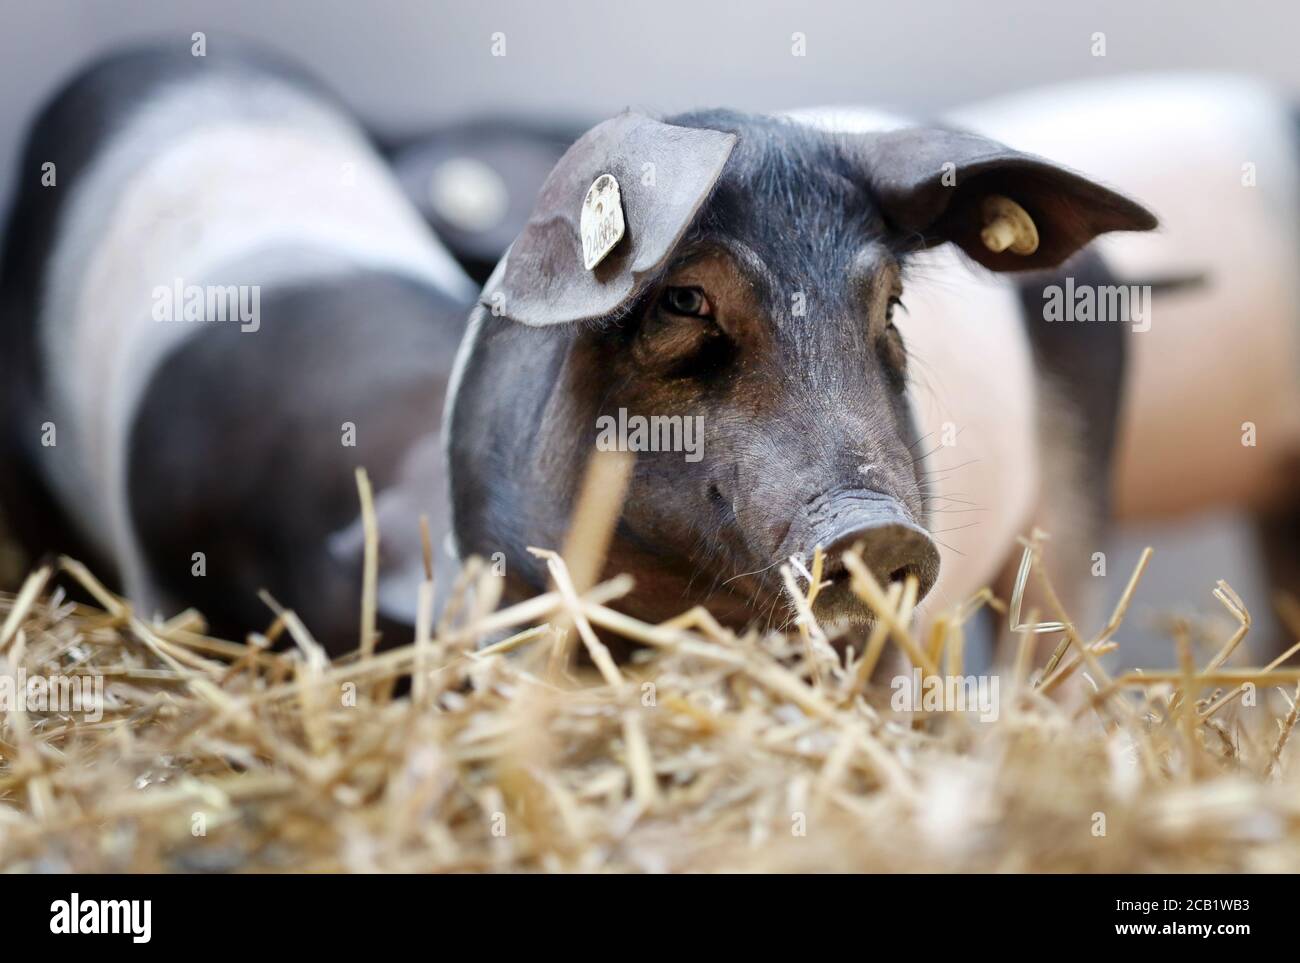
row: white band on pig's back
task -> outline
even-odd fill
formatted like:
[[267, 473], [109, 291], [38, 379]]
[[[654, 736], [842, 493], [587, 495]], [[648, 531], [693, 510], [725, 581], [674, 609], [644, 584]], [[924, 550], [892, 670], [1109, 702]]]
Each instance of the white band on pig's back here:
[[473, 286], [407, 202], [383, 162], [351, 123], [289, 86], [268, 81], [255, 98], [208, 79], [172, 87], [136, 113], [99, 158], [80, 174], [63, 211], [58, 239], [45, 276], [40, 335], [51, 409], [59, 432], [59, 444], [50, 450], [50, 477], [86, 534], [119, 561], [128, 590], [148, 605], [143, 566], [130, 528], [125, 475], [130, 426], [142, 392], [164, 357], [205, 326], [197, 322], [153, 320], [157, 299], [169, 297], [178, 278], [183, 288], [244, 283], [257, 292], [351, 269], [386, 269], [468, 299]]

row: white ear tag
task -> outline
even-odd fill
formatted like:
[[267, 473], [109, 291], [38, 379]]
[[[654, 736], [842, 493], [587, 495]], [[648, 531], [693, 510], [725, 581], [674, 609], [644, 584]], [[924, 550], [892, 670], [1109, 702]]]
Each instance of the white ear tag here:
[[587, 192], [583, 202], [580, 221], [580, 229], [585, 269], [593, 270], [621, 240], [626, 232], [619, 185], [611, 174], [602, 174], [593, 183]]

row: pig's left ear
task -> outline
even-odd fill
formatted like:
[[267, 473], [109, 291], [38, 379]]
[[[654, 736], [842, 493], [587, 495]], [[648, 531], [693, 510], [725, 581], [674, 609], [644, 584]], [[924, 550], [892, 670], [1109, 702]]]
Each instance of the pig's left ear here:
[[1057, 266], [1102, 232], [1150, 230], [1158, 225], [1155, 217], [1142, 206], [1065, 168], [975, 135], [947, 130], [916, 128], [864, 136], [868, 177], [887, 219], [898, 232], [916, 235], [921, 247], [952, 241], [984, 267], [997, 271], [1032, 270]]
[[[666, 124], [636, 113], [625, 113], [593, 128], [570, 147], [546, 180], [529, 221], [487, 283], [480, 300], [496, 313], [531, 326], [602, 320], [619, 314], [651, 283], [666, 264], [712, 190], [737, 140], [733, 134]], [[611, 248], [607, 243], [617, 236], [616, 218], [605, 223], [608, 230], [593, 236], [600, 242], [583, 251], [583, 202], [599, 178], [606, 190], [599, 195], [606, 217], [612, 217], [611, 204], [620, 207], [623, 232]], [[601, 255], [593, 267], [586, 266], [593, 252]], [[614, 195], [605, 174], [618, 184]]]

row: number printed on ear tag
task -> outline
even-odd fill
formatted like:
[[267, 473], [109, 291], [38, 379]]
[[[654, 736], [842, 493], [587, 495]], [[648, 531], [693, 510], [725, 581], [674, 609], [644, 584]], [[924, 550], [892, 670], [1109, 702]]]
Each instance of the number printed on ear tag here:
[[625, 222], [621, 202], [620, 188], [615, 178], [609, 174], [602, 174], [593, 183], [584, 198], [580, 221], [580, 228], [585, 269], [590, 270], [595, 268], [623, 238], [625, 231]]

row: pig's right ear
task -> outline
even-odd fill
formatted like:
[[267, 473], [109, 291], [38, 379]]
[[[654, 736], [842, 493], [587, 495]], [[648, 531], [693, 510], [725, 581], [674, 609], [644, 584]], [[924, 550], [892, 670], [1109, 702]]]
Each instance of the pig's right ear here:
[[[635, 113], [624, 113], [589, 130], [565, 153], [544, 184], [529, 222], [485, 286], [480, 301], [495, 313], [534, 327], [598, 321], [618, 315], [654, 280], [667, 263], [715, 185], [737, 140], [733, 134], [666, 124]], [[618, 184], [625, 226], [624, 235], [592, 269], [585, 267], [581, 228], [584, 199], [597, 178], [610, 174]]]

